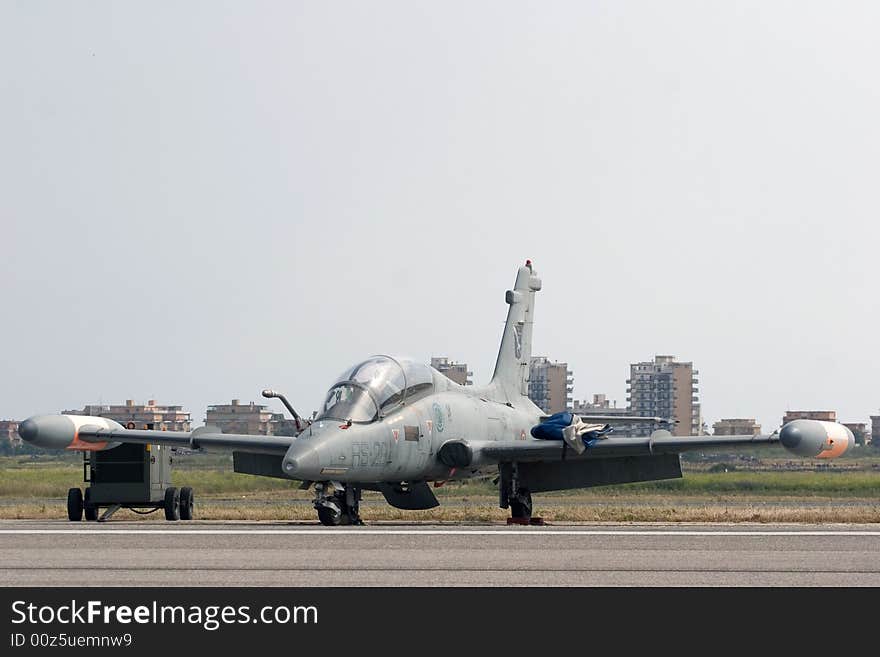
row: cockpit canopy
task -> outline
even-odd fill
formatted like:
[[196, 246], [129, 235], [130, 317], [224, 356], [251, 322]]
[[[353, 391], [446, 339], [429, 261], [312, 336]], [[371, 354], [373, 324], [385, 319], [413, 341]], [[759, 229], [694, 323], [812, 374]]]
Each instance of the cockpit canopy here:
[[429, 365], [378, 354], [345, 371], [336, 381], [330, 389], [318, 419], [330, 419], [363, 423], [373, 422], [407, 400], [412, 400], [434, 391], [433, 378]]

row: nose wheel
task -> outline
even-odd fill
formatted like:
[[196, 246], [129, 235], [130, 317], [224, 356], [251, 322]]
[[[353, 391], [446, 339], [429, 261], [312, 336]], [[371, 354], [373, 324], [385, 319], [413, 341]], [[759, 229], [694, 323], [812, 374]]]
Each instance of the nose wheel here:
[[359, 515], [359, 502], [361, 498], [361, 489], [351, 486], [335, 485], [331, 483], [315, 484], [316, 496], [313, 503], [317, 511], [318, 518], [322, 525], [329, 526], [352, 525], [364, 525]]

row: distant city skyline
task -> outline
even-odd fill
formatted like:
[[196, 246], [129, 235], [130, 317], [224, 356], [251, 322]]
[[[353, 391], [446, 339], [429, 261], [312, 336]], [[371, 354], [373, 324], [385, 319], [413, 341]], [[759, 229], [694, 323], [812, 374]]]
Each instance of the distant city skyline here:
[[[286, 417], [286, 410], [274, 410], [264, 401], [247, 400], [242, 404], [239, 399], [233, 399], [230, 405], [214, 402], [207, 405], [203, 412], [185, 406], [160, 404], [156, 399], [147, 399], [143, 403], [133, 399], [125, 399], [119, 403], [101, 401], [93, 404], [85, 403], [83, 410], [65, 409], [63, 413], [100, 414], [120, 421], [130, 408], [135, 408], [140, 422], [146, 421], [141, 417], [146, 409], [156, 408], [155, 414], [171, 412], [171, 416], [178, 418], [195, 413], [197, 418], [202, 415], [201, 422], [197, 419], [192, 422], [192, 426], [197, 426], [201, 423], [218, 424], [217, 419], [211, 420], [211, 413], [220, 410], [228, 412], [239, 405], [243, 412], [250, 406], [256, 414], [261, 416], [259, 421], [264, 423], [271, 419]], [[548, 367], [560, 369], [561, 377], [556, 386], [558, 390], [552, 393], [560, 395], [567, 401], [588, 406], [597, 404], [604, 408], [618, 408], [615, 400], [602, 393], [593, 393], [582, 401], [572, 399], [573, 393], [568, 391], [577, 379], [567, 367], [567, 363], [554, 360], [544, 356], [532, 357], [532, 368], [537, 367], [539, 379], [546, 377], [544, 370]], [[469, 365], [446, 356], [432, 356], [429, 364], [461, 385], [471, 385]], [[786, 408], [775, 426], [799, 417], [834, 421], [838, 420], [836, 411], [832, 409], [798, 409]], [[686, 365], [687, 369], [686, 384], [690, 379], [692, 362], [681, 363], [668, 355], [655, 355], [654, 361], [630, 364], [630, 377], [627, 381], [628, 398], [636, 393], [633, 377], [636, 370], [655, 363], [673, 363]], [[730, 426], [736, 427], [747, 433], [755, 427], [760, 431], [760, 425], [756, 425], [753, 418], [732, 419], [720, 417], [714, 424], [714, 430], [722, 426], [721, 435], [731, 434]], [[529, 395], [538, 406], [550, 402], [546, 388], [537, 389], [531, 384]], [[691, 432], [696, 435], [709, 425], [698, 411]], [[664, 415], [658, 408], [630, 408], [627, 413]], [[553, 408], [544, 408], [545, 412], [557, 412], [562, 409], [557, 402]], [[173, 430], [190, 430], [169, 424], [166, 428]], [[630, 403], [623, 403], [619, 410], [627, 409]], [[673, 416], [670, 405], [665, 415]], [[241, 433], [248, 433], [244, 428], [239, 427]], [[874, 416], [868, 415], [868, 425]], [[639, 434], [643, 433], [644, 427], [639, 427]], [[266, 433], [264, 426], [258, 433]], [[190, 424], [188, 416], [186, 420], [187, 428]], [[8, 418], [13, 421], [25, 418]], [[575, 408], [569, 403], [568, 410]], [[743, 427], [750, 427], [747, 432]], [[680, 431], [680, 435], [688, 435]]]

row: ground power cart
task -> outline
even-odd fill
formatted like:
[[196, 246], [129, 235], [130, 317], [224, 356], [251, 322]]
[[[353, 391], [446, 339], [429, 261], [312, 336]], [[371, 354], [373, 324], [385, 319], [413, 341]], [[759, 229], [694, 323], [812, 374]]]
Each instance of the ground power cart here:
[[[193, 492], [191, 487], [175, 488], [171, 484], [172, 449], [158, 445], [122, 444], [112, 449], [84, 453], [83, 471], [86, 487], [84, 492], [79, 488], [71, 488], [68, 493], [67, 506], [69, 521], [81, 521], [84, 515], [87, 521], [105, 521], [121, 508], [127, 508], [135, 512], [144, 514], [164, 510], [166, 520], [175, 521], [179, 519], [188, 520], [193, 518]], [[103, 507], [104, 513], [99, 516], [99, 511]]]

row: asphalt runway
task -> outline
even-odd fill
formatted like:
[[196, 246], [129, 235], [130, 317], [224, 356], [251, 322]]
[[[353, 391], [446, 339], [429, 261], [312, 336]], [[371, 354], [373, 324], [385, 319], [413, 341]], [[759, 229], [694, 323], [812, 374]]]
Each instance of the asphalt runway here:
[[644, 586], [761, 585], [880, 586], [880, 527], [873, 525], [572, 524], [547, 526], [376, 524], [364, 527], [327, 528], [309, 523], [199, 521], [184, 523], [151, 522], [70, 523], [63, 521], [0, 520], [0, 584], [28, 586], [103, 585], [109, 586], [180, 585], [327, 586], [639, 585]]

